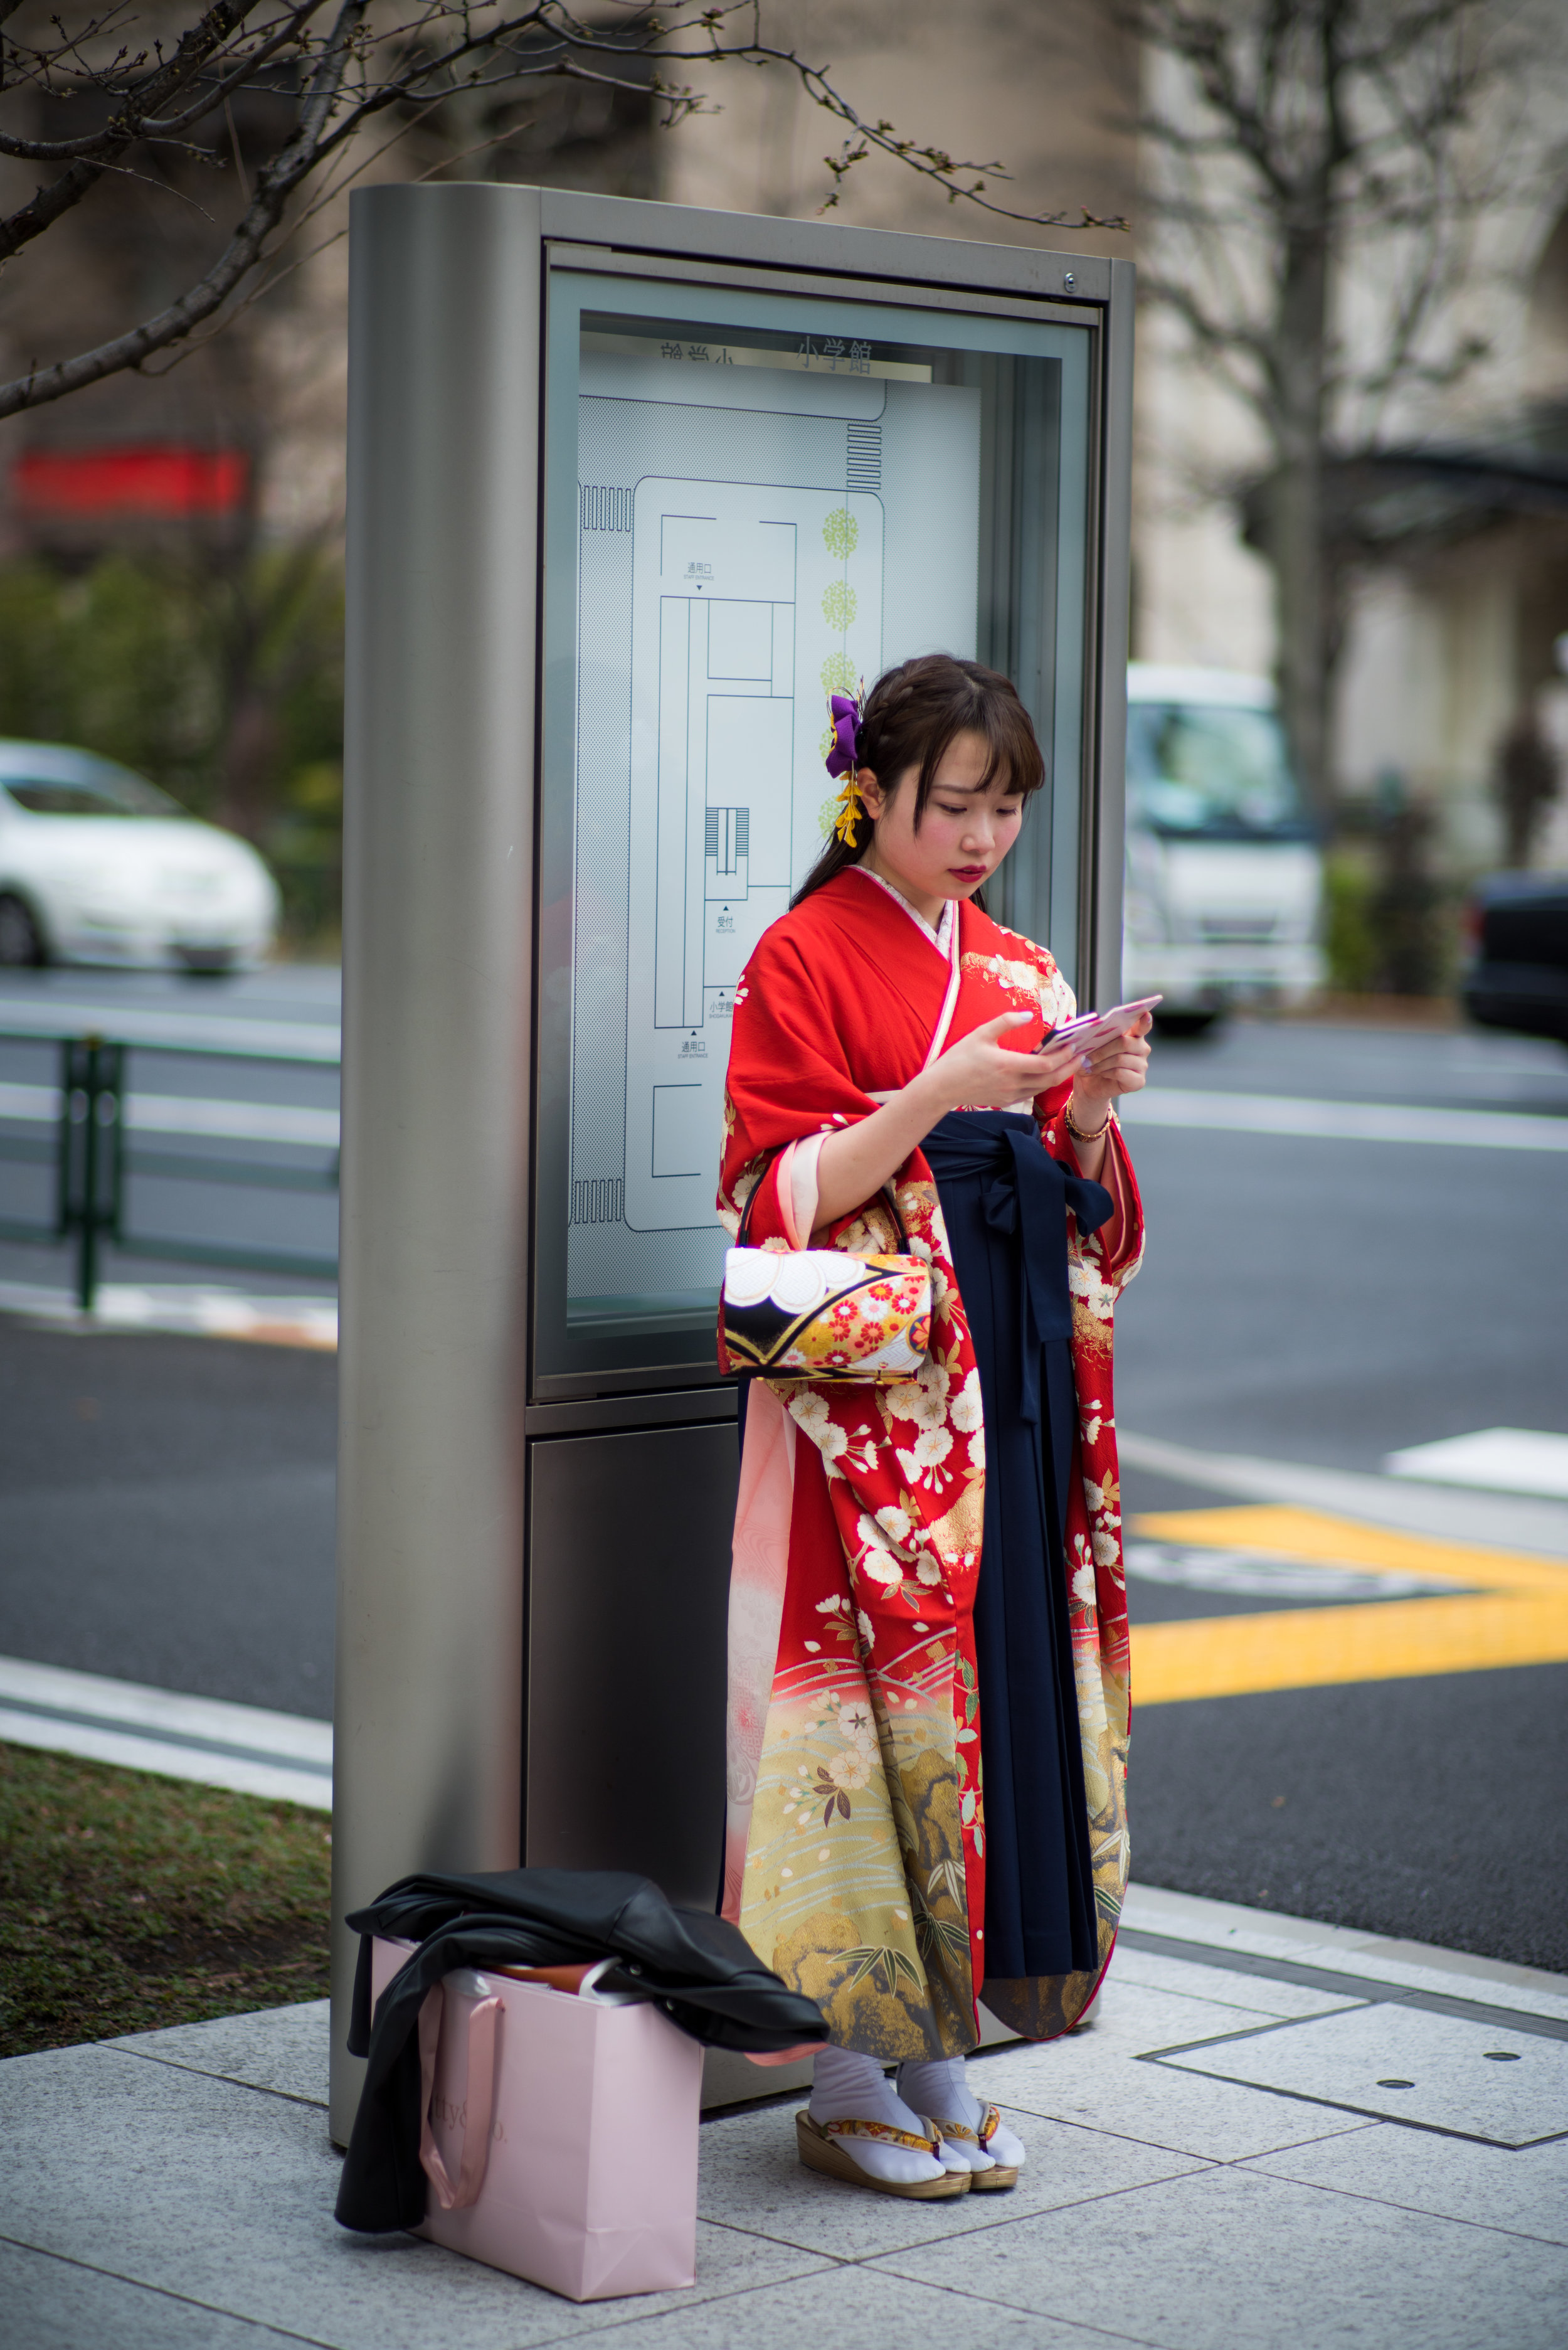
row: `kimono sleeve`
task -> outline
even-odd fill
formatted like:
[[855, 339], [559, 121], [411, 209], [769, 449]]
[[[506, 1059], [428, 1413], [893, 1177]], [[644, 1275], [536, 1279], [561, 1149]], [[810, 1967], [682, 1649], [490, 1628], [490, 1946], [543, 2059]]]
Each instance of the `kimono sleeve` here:
[[[719, 1201], [720, 1212], [733, 1215], [750, 1189], [744, 1180], [758, 1159], [799, 1138], [853, 1124], [877, 1107], [849, 1074], [843, 1021], [795, 940], [769, 933], [758, 943], [736, 992], [727, 1087], [726, 1133]], [[758, 1197], [749, 1236], [756, 1242], [786, 1235], [787, 1224], [778, 1202], [765, 1193]]]
[[[1115, 1295], [1137, 1271], [1143, 1253], [1145, 1235], [1141, 1197], [1118, 1120], [1111, 1118], [1106, 1149], [1096, 1180], [1108, 1191], [1114, 1206], [1111, 1220], [1085, 1243], [1099, 1257], [1101, 1276]], [[1055, 1155], [1076, 1174], [1083, 1171], [1070, 1137], [1063, 1132]]]

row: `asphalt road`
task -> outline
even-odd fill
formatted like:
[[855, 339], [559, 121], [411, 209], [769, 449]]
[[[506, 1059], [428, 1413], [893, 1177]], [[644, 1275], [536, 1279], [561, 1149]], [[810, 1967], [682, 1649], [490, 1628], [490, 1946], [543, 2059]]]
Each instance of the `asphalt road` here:
[[[1554, 1664], [1386, 1679], [1140, 1706], [1135, 1647], [1129, 1799], [1134, 1877], [1140, 1882], [1568, 1973], [1568, 1666]], [[1316, 1603], [1297, 1590], [1279, 1598], [1169, 1586], [1129, 1572], [1127, 1589], [1136, 1645], [1139, 1626], [1343, 1606], [1335, 1589]], [[1135, 1557], [1140, 1520], [1152, 1513], [1234, 1507], [1236, 1497], [1127, 1466], [1123, 1476], [1124, 1513]]]
[[[1116, 1385], [1119, 1425], [1200, 1451], [1376, 1472], [1394, 1449], [1498, 1425], [1568, 1432], [1568, 1165], [1556, 1155], [1129, 1125], [1149, 1226], [1147, 1261], [1117, 1315]], [[1135, 1874], [1144, 1882], [1568, 1971], [1568, 1666], [1549, 1664], [1242, 1694], [1139, 1708], [1136, 1683], [1130, 1792]], [[1548, 1043], [1490, 1035], [1243, 1023], [1204, 1041], [1158, 1045], [1154, 1076], [1163, 1088], [1568, 1118], [1568, 1053]], [[1303, 1600], [1174, 1588], [1132, 1575], [1127, 1588], [1134, 1625], [1303, 1606]], [[1127, 1466], [1122, 1485], [1126, 1520], [1236, 1500]]]
[[76, 1335], [0, 1315], [0, 1654], [323, 1719], [331, 1717], [334, 1601], [337, 1362], [327, 1352], [153, 1334]]
[[[1568, 1266], [1562, 1155], [1135, 1124], [1133, 1148], [1149, 1215], [1149, 1256], [1118, 1320], [1118, 1418], [1124, 1429], [1204, 1451], [1375, 1472], [1393, 1448], [1501, 1424], [1568, 1432]], [[0, 1318], [0, 1652], [320, 1716], [330, 1711], [334, 1362], [304, 1351], [131, 1334], [77, 1336]], [[1135, 1873], [1141, 1880], [1568, 1970], [1568, 1920], [1560, 1894], [1568, 1858], [1568, 1666], [1526, 1662], [1502, 1670], [1433, 1672], [1136, 1705], [1131, 1790]], [[1156, 1079], [1167, 1090], [1568, 1118], [1568, 1053], [1502, 1036], [1244, 1023], [1211, 1042], [1159, 1046]], [[285, 972], [209, 990], [186, 983], [43, 974], [59, 994], [99, 1003], [109, 984], [140, 1002], [318, 1023], [332, 1016], [331, 974]], [[1312, 1608], [1299, 1590], [1210, 1588], [1137, 1575], [1128, 1582], [1135, 1627]], [[1235, 1506], [1235, 1494], [1128, 1467], [1123, 1482], [1126, 1517]], [[322, 1076], [232, 1065], [222, 1071], [225, 1097], [319, 1103]], [[45, 1253], [5, 1251], [0, 1278], [47, 1279]]]
[[[1125, 1427], [1202, 1449], [1376, 1471], [1395, 1448], [1495, 1425], [1568, 1431], [1568, 1159], [1560, 1154], [1172, 1128], [1143, 1125], [1127, 1121], [1149, 1229], [1146, 1261], [1117, 1316], [1117, 1418]], [[1157, 1045], [1153, 1076], [1160, 1087], [1568, 1117], [1568, 1052], [1549, 1043], [1486, 1034], [1405, 1032], [1248, 1022], [1207, 1043]]]

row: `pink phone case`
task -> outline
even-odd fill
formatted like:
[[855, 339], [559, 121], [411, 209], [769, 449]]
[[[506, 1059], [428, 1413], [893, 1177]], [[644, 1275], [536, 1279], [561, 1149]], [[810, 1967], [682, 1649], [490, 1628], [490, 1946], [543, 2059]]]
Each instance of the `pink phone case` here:
[[1137, 1018], [1163, 1000], [1160, 994], [1120, 1005], [1103, 1014], [1096, 1012], [1082, 1013], [1045, 1035], [1039, 1051], [1055, 1043], [1086, 1039], [1094, 1034], [1097, 1042], [1127, 1033]]

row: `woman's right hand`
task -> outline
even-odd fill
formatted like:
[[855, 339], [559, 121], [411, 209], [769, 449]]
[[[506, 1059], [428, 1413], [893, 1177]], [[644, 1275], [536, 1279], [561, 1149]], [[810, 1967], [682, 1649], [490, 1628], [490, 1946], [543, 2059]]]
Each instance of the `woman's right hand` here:
[[1021, 1011], [1002, 1014], [959, 1041], [906, 1086], [886, 1097], [873, 1115], [822, 1138], [816, 1161], [817, 1204], [811, 1222], [815, 1232], [870, 1201], [947, 1113], [956, 1107], [1028, 1107], [1037, 1095], [1065, 1084], [1085, 1066], [1080, 1050], [1071, 1043], [1028, 1055], [1008, 1047], [999, 1040], [1039, 1015]]
[[1026, 1055], [1000, 1042], [1003, 1036], [1037, 1017], [1026, 1011], [1004, 1014], [971, 1032], [942, 1054], [918, 1083], [928, 1084], [946, 1111], [961, 1107], [1004, 1109], [1030, 1103], [1037, 1096], [1059, 1087], [1079, 1075], [1083, 1055], [1072, 1043], [1052, 1046], [1048, 1038], [1043, 1050]]

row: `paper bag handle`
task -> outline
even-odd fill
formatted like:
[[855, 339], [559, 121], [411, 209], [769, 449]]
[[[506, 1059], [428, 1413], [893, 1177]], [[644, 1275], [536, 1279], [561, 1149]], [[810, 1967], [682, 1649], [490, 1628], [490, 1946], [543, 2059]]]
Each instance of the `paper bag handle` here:
[[454, 2187], [431, 2129], [430, 2113], [444, 2006], [443, 1986], [438, 1981], [426, 1995], [419, 2015], [419, 2043], [421, 2072], [420, 2160], [441, 2210], [466, 2208], [477, 2200], [485, 2178], [493, 2117], [496, 2024], [502, 2000], [495, 1994], [479, 2001], [469, 2012], [463, 2142], [458, 2179]]

